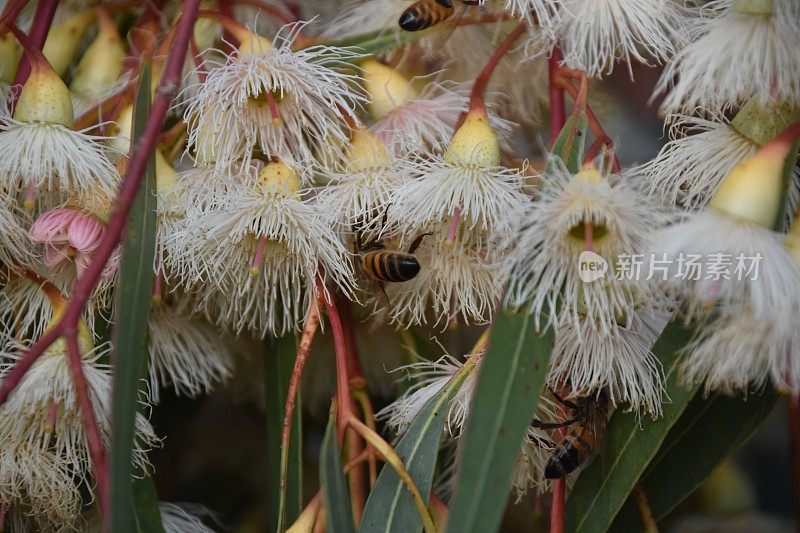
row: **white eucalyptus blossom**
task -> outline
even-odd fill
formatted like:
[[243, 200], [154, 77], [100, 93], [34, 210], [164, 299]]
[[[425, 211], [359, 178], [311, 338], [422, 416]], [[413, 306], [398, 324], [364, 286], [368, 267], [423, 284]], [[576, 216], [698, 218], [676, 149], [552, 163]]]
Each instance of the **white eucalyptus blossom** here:
[[313, 159], [313, 145], [337, 139], [343, 142], [347, 139], [345, 117], [363, 97], [354, 92], [351, 87], [359, 78], [344, 71], [355, 68], [348, 62], [360, 56], [350, 49], [314, 46], [295, 51], [292, 47], [303, 24], [287, 25], [275, 36], [275, 44], [257, 34], [242, 32], [239, 49], [226, 57], [225, 62], [212, 67], [194, 96], [186, 99], [184, 117], [189, 126], [189, 143], [195, 146], [199, 163], [213, 162], [224, 167], [240, 159], [247, 163], [254, 149], [259, 148], [265, 155], [298, 160]]
[[[441, 226], [424, 238], [414, 254], [420, 265], [420, 272], [408, 282], [386, 284], [385, 291], [389, 308], [384, 311], [392, 322], [405, 325], [431, 324], [444, 326], [460, 319], [468, 323], [482, 323], [488, 321], [496, 308], [501, 292], [500, 267], [494, 253], [481, 241], [471, 242], [458, 236], [453, 243], [446, 242], [447, 228]], [[378, 300], [375, 305], [380, 307], [382, 301]]]
[[524, 193], [525, 181], [519, 170], [500, 167], [500, 149], [497, 137], [489, 124], [487, 115], [483, 112], [471, 112], [456, 133], [444, 155], [425, 153], [411, 162], [413, 177], [396, 190], [389, 216], [391, 224], [403, 228], [417, 228], [421, 230], [427, 226], [453, 222], [466, 230], [491, 235], [508, 234], [515, 225], [509, 214], [520, 210], [528, 203], [529, 197]]
[[[0, 409], [0, 439], [13, 437], [43, 450], [50, 450], [76, 469], [75, 474], [88, 480], [93, 475], [86, 434], [69, 365], [65, 340], [60, 340], [44, 351]], [[99, 361], [108, 351], [107, 345], [94, 348], [88, 328], [83, 322], [79, 335], [79, 344], [89, 396], [102, 438], [107, 444], [111, 437], [111, 399], [112, 377], [110, 366]], [[138, 474], [146, 474], [150, 467], [146, 452], [159, 442], [148, 420], [141, 414], [137, 414], [135, 425], [135, 438], [133, 454], [133, 464]], [[0, 369], [0, 375], [5, 376], [24, 352], [25, 345], [18, 345], [11, 351], [4, 353]]]
[[[318, 267], [322, 267], [330, 280], [347, 294], [352, 292], [352, 268], [346, 250], [323, 213], [301, 194], [299, 177], [295, 169], [282, 162], [272, 162], [245, 177], [246, 183], [232, 186], [226, 198], [206, 211], [185, 218], [184, 230], [170, 235], [166, 241], [168, 251], [175, 244], [177, 254], [168, 254], [167, 268], [177, 272], [176, 265], [189, 269], [179, 273], [179, 280], [191, 289], [191, 285], [203, 281], [202, 294], [198, 295], [200, 308], [222, 325], [228, 325], [235, 333], [247, 329], [259, 335], [284, 333], [300, 325], [313, 295]], [[185, 259], [178, 265], [172, 264], [172, 257], [182, 255]]]
[[345, 232], [357, 231], [364, 240], [376, 239], [383, 229], [381, 225], [383, 216], [391, 202], [393, 191], [407, 180], [408, 166], [405, 160], [391, 154], [384, 143], [367, 130], [362, 128], [354, 132], [352, 140], [347, 148], [344, 163], [333, 169], [323, 169], [321, 173], [327, 180], [327, 184], [318, 191], [317, 200], [320, 210], [328, 215]]
[[149, 318], [148, 343], [150, 358], [149, 376], [151, 398], [154, 403], [159, 403], [161, 387], [172, 387], [176, 393], [193, 397], [212, 391], [217, 384], [224, 384], [232, 373], [234, 365], [232, 354], [215, 328], [201, 319], [178, 312], [175, 308], [161, 304], [151, 311]]
[[630, 410], [647, 413], [655, 419], [661, 415], [664, 389], [664, 380], [662, 366], [650, 350], [666, 324], [668, 315], [651, 309], [641, 309], [631, 314], [628, 324], [614, 324], [605, 331], [598, 327], [586, 326], [576, 327], [566, 319], [558, 326], [548, 374], [548, 385], [556, 391], [567, 385], [576, 396], [594, 396], [604, 391], [614, 406], [626, 405]]
[[[775, 113], [760, 107], [752, 110], [761, 116], [760, 124], [748, 127], [735, 119], [731, 122], [723, 118], [710, 119], [680, 115], [668, 119], [672, 124], [669, 131], [672, 140], [662, 147], [657, 156], [639, 169], [647, 181], [647, 189], [669, 203], [691, 209], [701, 208], [712, 198], [725, 178], [734, 167], [757, 152], [759, 147], [791, 122], [791, 118], [784, 112]], [[790, 206], [795, 206], [800, 198], [800, 170], [795, 170], [795, 178], [790, 186]], [[749, 103], [736, 117], [741, 117], [750, 107]]]
[[[505, 271], [509, 278], [508, 302], [515, 307], [526, 307], [536, 317], [536, 322], [555, 325], [569, 323], [581, 332], [587, 327], [606, 333], [617, 326], [618, 322], [629, 323], [636, 307], [655, 300], [658, 293], [653, 285], [617, 274], [626, 258], [644, 253], [654, 229], [664, 225], [670, 219], [665, 210], [647, 199], [630, 184], [631, 178], [612, 174], [606, 177], [592, 165], [573, 176], [558, 159], [551, 158], [543, 189], [537, 202], [523, 215], [521, 233], [508, 238], [508, 246], [516, 244], [510, 260], [505, 262]], [[588, 251], [604, 259], [608, 269], [603, 276], [589, 280], [581, 279], [581, 258]]]
[[30, 214], [21, 209], [14, 199], [0, 193], [0, 264], [9, 269], [29, 266], [34, 262], [35, 254], [31, 248], [26, 229], [30, 223]]
[[592, 77], [610, 74], [617, 61], [625, 63], [631, 76], [633, 62], [663, 64], [687, 42], [686, 28], [690, 12], [683, 6], [683, 0], [563, 0], [560, 21], [555, 30], [564, 51], [564, 64], [569, 67], [586, 71]]
[[[76, 530], [81, 524], [80, 509], [82, 504], [80, 488], [75, 484], [73, 467], [64, 456], [12, 434], [4, 433], [0, 438], [0, 501], [10, 509], [6, 521], [10, 531], [38, 530], [59, 532]], [[0, 428], [5, 427], [8, 415], [0, 413]]]
[[655, 93], [667, 93], [661, 107], [664, 113], [683, 112], [689, 114], [699, 110], [717, 115], [754, 97], [763, 105], [773, 102], [800, 102], [800, 50], [795, 45], [800, 39], [800, 8], [795, 0], [775, 0], [771, 2], [756, 2], [748, 0], [714, 0], [704, 7], [704, 13], [697, 21], [691, 31], [689, 44], [677, 53], [662, 74]]

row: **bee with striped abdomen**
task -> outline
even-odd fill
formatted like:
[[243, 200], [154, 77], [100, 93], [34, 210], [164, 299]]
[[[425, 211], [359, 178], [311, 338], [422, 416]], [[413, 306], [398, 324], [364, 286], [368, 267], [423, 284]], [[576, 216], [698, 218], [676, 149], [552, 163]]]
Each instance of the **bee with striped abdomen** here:
[[555, 479], [564, 477], [578, 468], [592, 455], [605, 434], [608, 412], [608, 399], [604, 391], [595, 396], [577, 398], [571, 401], [561, 399], [555, 392], [551, 391], [556, 399], [572, 412], [572, 419], [559, 423], [546, 423], [533, 419], [532, 426], [542, 429], [550, 429], [569, 428], [568, 432], [554, 450], [545, 468], [545, 479]]
[[[418, 0], [402, 13], [399, 20], [399, 26], [403, 29], [409, 31], [420, 31], [434, 26], [451, 17], [455, 12], [455, 8], [453, 4], [453, 0]], [[469, 5], [478, 5], [481, 0], [460, 0], [462, 4]]]
[[356, 238], [357, 252], [360, 256], [364, 272], [371, 278], [379, 282], [404, 282], [413, 279], [420, 272], [420, 265], [414, 254], [426, 233], [416, 238], [407, 252], [386, 249], [382, 243], [375, 241], [362, 245], [360, 241], [360, 234]]

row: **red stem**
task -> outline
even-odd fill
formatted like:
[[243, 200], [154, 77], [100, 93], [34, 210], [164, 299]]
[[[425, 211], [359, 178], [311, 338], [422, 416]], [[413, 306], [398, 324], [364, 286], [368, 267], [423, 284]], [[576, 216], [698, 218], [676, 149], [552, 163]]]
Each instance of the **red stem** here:
[[566, 481], [564, 477], [555, 480], [554, 482], [553, 499], [551, 508], [550, 529], [550, 533], [564, 533], [564, 518], [565, 496]]
[[484, 97], [487, 86], [497, 66], [502, 58], [508, 51], [516, 40], [526, 31], [526, 27], [525, 23], [519, 23], [505, 38], [496, 49], [480, 73], [476, 78], [471, 93], [469, 107], [470, 111], [484, 109]]
[[105, 452], [100, 431], [88, 391], [88, 387], [83, 366], [83, 362], [77, 340], [77, 329], [73, 327], [65, 331], [68, 350], [68, 361], [75, 391], [86, 435], [97, 484], [97, 490], [100, 507], [103, 516], [109, 516], [110, 506], [108, 477]]
[[321, 276], [317, 277], [317, 292], [324, 301], [328, 317], [331, 324], [331, 329], [333, 337], [336, 361], [337, 375], [337, 426], [339, 443], [343, 443], [348, 418], [352, 416], [353, 411], [350, 391], [349, 374], [347, 360], [347, 348], [342, 323], [338, 309], [331, 295], [326, 292]]
[[[52, 23], [53, 19], [59, 0], [40, 0], [37, 6], [33, 21], [28, 37], [31, 43], [36, 50], [41, 51]], [[25, 83], [31, 71], [31, 66], [30, 59], [26, 55], [21, 60], [12, 85], [21, 85]], [[12, 111], [17, 98], [13, 95], [11, 105]], [[26, 52], [31, 53], [27, 49]]]
[[560, 68], [560, 63], [563, 59], [563, 55], [559, 47], [554, 46], [548, 61], [549, 85], [550, 123], [550, 130], [551, 144], [553, 144], [564, 126], [566, 122], [566, 104], [563, 90], [557, 82], [558, 73]]

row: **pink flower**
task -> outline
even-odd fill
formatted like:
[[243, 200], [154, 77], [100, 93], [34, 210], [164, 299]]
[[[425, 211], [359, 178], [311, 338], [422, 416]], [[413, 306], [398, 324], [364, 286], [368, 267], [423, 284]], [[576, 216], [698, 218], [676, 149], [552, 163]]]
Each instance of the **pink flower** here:
[[[31, 226], [29, 233], [31, 239], [35, 242], [44, 244], [44, 264], [49, 269], [54, 269], [64, 261], [72, 261], [75, 265], [77, 277], [80, 277], [91, 262], [94, 253], [98, 247], [105, 231], [105, 225], [92, 214], [70, 207], [60, 207], [42, 213]], [[113, 275], [116, 265], [112, 268], [104, 270], [104, 276]]]

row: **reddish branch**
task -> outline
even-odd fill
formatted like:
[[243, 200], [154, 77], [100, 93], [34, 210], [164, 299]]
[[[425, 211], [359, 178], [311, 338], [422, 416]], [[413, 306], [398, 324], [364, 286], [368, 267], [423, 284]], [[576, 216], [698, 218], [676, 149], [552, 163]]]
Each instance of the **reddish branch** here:
[[[604, 146], [608, 149], [612, 156], [612, 172], [620, 172], [620, 163], [618, 158], [614, 151], [614, 147], [613, 142], [604, 130], [595, 114], [587, 102], [588, 94], [588, 81], [585, 72], [565, 68], [561, 67], [556, 76], [556, 84], [562, 89], [568, 92], [574, 100], [576, 105], [585, 111], [589, 125], [595, 136], [595, 140], [587, 153], [587, 159], [595, 157], [599, 152], [601, 147]], [[580, 89], [576, 88], [569, 80], [570, 78], [579, 80], [580, 85]]]
[[550, 128], [551, 145], [555, 141], [566, 122], [566, 107], [563, 89], [557, 83], [558, 74], [563, 56], [561, 51], [556, 45], [552, 51], [548, 62], [549, 88]]
[[337, 306], [331, 295], [326, 291], [322, 279], [318, 276], [317, 283], [317, 289], [325, 304], [327, 314], [330, 322], [334, 345], [337, 373], [337, 431], [339, 443], [343, 443], [349, 417], [353, 416], [353, 410], [350, 389], [350, 375], [347, 360], [347, 349], [343, 326]]
[[70, 355], [70, 364], [85, 426], [87, 430], [90, 450], [98, 482], [98, 497], [103, 511], [107, 513], [108, 507], [107, 487], [108, 483], [100, 435], [89, 400], [85, 381], [81, 382], [83, 372], [80, 364], [80, 354], [77, 350], [77, 327], [84, 307], [88, 301], [112, 252], [119, 243], [150, 156], [156, 145], [160, 131], [179, 83], [184, 58], [193, 29], [200, 0], [186, 0], [178, 27], [175, 42], [166, 63], [160, 85], [142, 136], [132, 156], [116, 200], [115, 210], [108, 223], [103, 237], [90, 265], [81, 277], [75, 283], [67, 309], [58, 323], [38, 340], [12, 368], [0, 385], [0, 404], [4, 403], [14, 388], [47, 347], [63, 336], [67, 339]]
[[476, 78], [472, 88], [469, 107], [470, 111], [477, 110], [481, 110], [485, 108], [484, 97], [487, 86], [502, 57], [508, 52], [514, 43], [526, 30], [526, 23], [519, 23], [505, 38], [498, 46], [482, 70]]
[[[261, 0], [235, 0], [231, 3], [251, 6], [274, 17], [283, 23], [286, 24], [297, 22], [299, 20], [287, 8]], [[221, 5], [228, 2], [223, 0], [220, 4]]]
[[565, 495], [566, 481], [564, 477], [555, 480], [554, 484], [550, 523], [550, 533], [564, 533], [564, 517]]

